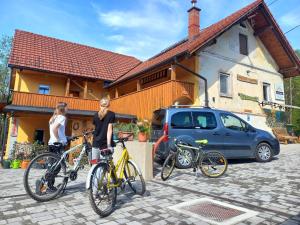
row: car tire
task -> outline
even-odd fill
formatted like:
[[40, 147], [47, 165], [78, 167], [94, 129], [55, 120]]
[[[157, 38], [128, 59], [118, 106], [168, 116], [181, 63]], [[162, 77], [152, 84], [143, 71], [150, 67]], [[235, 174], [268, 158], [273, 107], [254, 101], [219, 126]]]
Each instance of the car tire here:
[[190, 161], [189, 159], [189, 162], [182, 157], [180, 153], [176, 154], [176, 167], [180, 169], [184, 169], [191, 168], [192, 166], [192, 161], [194, 157], [194, 152], [190, 149], [185, 149], [182, 151], [186, 151], [186, 154], [190, 155], [191, 159]]
[[268, 162], [272, 160], [273, 156], [273, 151], [270, 145], [264, 142], [262, 143], [260, 143], [256, 148], [255, 156], [257, 161], [260, 162]]

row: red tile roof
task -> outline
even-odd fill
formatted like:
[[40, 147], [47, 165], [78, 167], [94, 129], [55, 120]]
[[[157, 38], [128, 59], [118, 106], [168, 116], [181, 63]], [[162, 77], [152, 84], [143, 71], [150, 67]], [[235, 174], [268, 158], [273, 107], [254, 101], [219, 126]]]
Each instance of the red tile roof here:
[[219, 33], [223, 31], [237, 21], [241, 19], [245, 14], [250, 13], [258, 7], [264, 0], [258, 0], [236, 12], [220, 21], [202, 30], [201, 31], [198, 36], [196, 36], [194, 40], [190, 41], [186, 40], [169, 48], [161, 53], [140, 64], [136, 67], [124, 75], [118, 78], [114, 83], [119, 83], [119, 82], [130, 78], [154, 66], [180, 54], [185, 53], [192, 53], [193, 51], [198, 49], [212, 39], [216, 37]]
[[14, 38], [12, 51], [9, 60], [9, 66], [12, 67], [33, 69], [63, 74], [107, 80], [114, 80], [126, 73], [140, 63], [138, 59], [104, 50], [86, 46], [61, 40], [27, 32], [19, 30], [16, 30]]

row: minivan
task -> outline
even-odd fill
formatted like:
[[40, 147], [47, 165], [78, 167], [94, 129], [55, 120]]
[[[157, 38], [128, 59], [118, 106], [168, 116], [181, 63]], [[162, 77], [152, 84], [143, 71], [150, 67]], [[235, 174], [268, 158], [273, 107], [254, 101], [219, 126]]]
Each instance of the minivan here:
[[[260, 162], [267, 162], [280, 153], [280, 146], [279, 142], [274, 135], [266, 131], [255, 128], [242, 119], [230, 112], [208, 108], [188, 108], [172, 107], [170, 108], [160, 109], [153, 112], [152, 125], [151, 141], [156, 142], [164, 133], [166, 137], [158, 148], [156, 156], [162, 159], [166, 158], [170, 149], [174, 147], [173, 143], [175, 138], [183, 140], [188, 144], [196, 147], [195, 140], [204, 139], [208, 139], [208, 145], [204, 147], [204, 150], [217, 150], [223, 153], [227, 159], [253, 158]], [[186, 168], [190, 167], [189, 163], [179, 154], [175, 162], [179, 168]], [[193, 152], [185, 152], [192, 156]]]

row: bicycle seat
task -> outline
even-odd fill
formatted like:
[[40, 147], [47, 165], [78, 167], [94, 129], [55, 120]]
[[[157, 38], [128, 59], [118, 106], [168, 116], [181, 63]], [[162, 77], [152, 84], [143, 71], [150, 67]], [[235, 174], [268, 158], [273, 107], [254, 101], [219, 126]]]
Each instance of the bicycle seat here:
[[195, 143], [203, 145], [207, 145], [208, 144], [208, 140], [206, 139], [202, 139], [200, 140], [196, 140]]

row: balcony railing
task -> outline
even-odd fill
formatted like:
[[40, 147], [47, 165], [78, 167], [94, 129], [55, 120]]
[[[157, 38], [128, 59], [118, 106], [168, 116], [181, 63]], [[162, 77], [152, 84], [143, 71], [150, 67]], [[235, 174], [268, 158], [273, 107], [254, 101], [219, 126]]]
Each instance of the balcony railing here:
[[193, 102], [194, 96], [194, 85], [193, 83], [171, 80], [148, 88], [143, 89], [140, 91], [135, 92], [125, 95], [119, 97], [111, 100], [111, 107], [110, 107], [112, 111], [124, 114], [136, 115], [139, 118], [146, 118], [150, 119], [154, 110], [164, 107], [167, 107], [173, 104], [175, 100], [179, 98], [184, 96], [190, 98]]
[[77, 110], [98, 111], [99, 109], [99, 101], [97, 100], [81, 99], [80, 98], [68, 97], [51, 95], [37, 94], [38, 93], [18, 92], [14, 91], [13, 94], [12, 101], [12, 105], [28, 106], [33, 107], [54, 108], [55, 108], [57, 103], [60, 102], [64, 102], [68, 104], [68, 108], [72, 110]]

